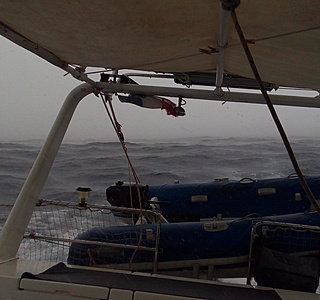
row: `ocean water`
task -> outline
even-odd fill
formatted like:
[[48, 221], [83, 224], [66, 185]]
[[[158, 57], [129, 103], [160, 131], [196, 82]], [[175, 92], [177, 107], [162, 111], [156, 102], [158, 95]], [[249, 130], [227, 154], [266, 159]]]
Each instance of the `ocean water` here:
[[[236, 180], [246, 177], [258, 179], [285, 177], [294, 172], [284, 147], [280, 140], [275, 138], [220, 138], [204, 137], [200, 138], [158, 141], [127, 141], [126, 145], [130, 159], [142, 184], [158, 184], [173, 183], [176, 179], [181, 183], [206, 182], [225, 177]], [[80, 186], [88, 186], [92, 189], [88, 203], [93, 204], [108, 205], [105, 194], [106, 188], [120, 180], [125, 181], [133, 181], [126, 158], [120, 144], [116, 142], [65, 142], [60, 149], [44, 189], [39, 197], [49, 200], [73, 202], [78, 202], [76, 188]], [[95, 227], [103, 227], [117, 225], [119, 221], [111, 214], [101, 214], [102, 211], [82, 210], [54, 207], [37, 207], [26, 231], [42, 236], [64, 238], [72, 240], [80, 233]], [[3, 226], [13, 204], [41, 148], [42, 143], [38, 141], [25, 141], [23, 142], [0, 143], [0, 187], [1, 191], [0, 208], [0, 231]], [[36, 260], [65, 261], [68, 255], [69, 244], [62, 246], [58, 243], [48, 243], [31, 239], [24, 239], [18, 252], [19, 257]], [[291, 143], [304, 175], [313, 175], [320, 174], [320, 144], [316, 139], [306, 138], [294, 138]]]
[[[126, 145], [131, 161], [142, 184], [156, 184], [173, 183], [176, 179], [183, 183], [211, 181], [215, 178], [224, 177], [237, 180], [246, 177], [257, 179], [281, 177], [285, 177], [294, 172], [284, 146], [279, 138], [221, 138], [203, 137], [186, 139], [160, 141], [156, 140], [128, 141]], [[50, 200], [77, 201], [76, 188], [80, 186], [88, 186], [92, 189], [90, 199], [93, 203], [106, 204], [105, 189], [119, 180], [126, 181], [133, 180], [128, 167], [128, 163], [119, 142], [63, 142], [41, 197]], [[0, 183], [1, 195], [0, 204], [13, 204], [41, 147], [41, 141], [25, 141], [23, 142], [0, 143]], [[320, 174], [320, 142], [314, 138], [291, 138], [292, 147], [302, 170], [305, 175], [311, 175]]]

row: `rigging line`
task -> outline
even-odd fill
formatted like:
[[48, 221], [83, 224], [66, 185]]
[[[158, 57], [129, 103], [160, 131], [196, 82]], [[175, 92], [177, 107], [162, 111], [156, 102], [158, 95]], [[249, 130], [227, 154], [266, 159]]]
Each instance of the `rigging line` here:
[[161, 60], [160, 61], [156, 61], [145, 64], [134, 65], [128, 66], [125, 68], [122, 69], [135, 69], [144, 68], [150, 66], [158, 65], [163, 63], [172, 62], [179, 60], [185, 59], [187, 58], [191, 58], [193, 57], [202, 55], [202, 53], [192, 53], [192, 54], [181, 56], [173, 58]]
[[315, 26], [317, 27], [314, 27], [298, 30], [290, 32], [280, 34], [266, 37], [252, 40], [253, 42], [257, 42], [265, 40], [273, 39], [275, 38], [287, 36], [301, 33], [315, 30], [320, 29], [320, 26]]
[[[105, 108], [112, 124], [115, 130], [119, 140], [129, 164], [135, 180], [137, 184], [140, 182], [136, 172], [135, 170], [128, 154], [127, 148], [124, 141], [124, 137], [121, 131], [121, 126], [119, 122], [117, 121], [115, 113], [110, 99], [110, 95], [106, 95], [100, 92], [100, 96], [102, 99]], [[109, 103], [110, 109], [110, 111], [107, 106], [107, 102]], [[111, 109], [111, 114], [110, 112]]]
[[[140, 214], [139, 212], [140, 228], [140, 232], [137, 247], [133, 253], [131, 258], [130, 261], [129, 268], [130, 268], [134, 258], [142, 242], [143, 235], [142, 220], [143, 215], [142, 210], [142, 199], [140, 191], [138, 184], [139, 184], [139, 179], [128, 154], [126, 144], [125, 146], [123, 134], [121, 133], [119, 125], [120, 125], [117, 121], [116, 117], [111, 101], [111, 95], [107, 94], [107, 95], [100, 92], [99, 94], [101, 98], [110, 120], [115, 130], [126, 157], [132, 173], [134, 177], [135, 181], [135, 185], [137, 192], [139, 204]], [[110, 108], [112, 112], [112, 116], [111, 114], [106, 103], [108, 101]]]
[[[254, 39], [250, 39], [246, 41], [250, 41], [250, 43], [260, 42], [261, 41], [268, 40], [281, 37], [288, 36], [305, 32], [316, 30], [320, 29], [320, 26], [314, 26], [316, 27], [312, 27], [303, 29], [290, 32], [288, 32], [276, 35], [271, 36], [267, 36], [262, 38]], [[236, 43], [232, 44], [228, 44], [228, 46], [226, 47], [230, 48], [235, 47], [241, 45], [241, 43]]]
[[106, 111], [108, 115], [112, 125], [114, 129], [115, 130], [118, 137], [120, 139], [119, 135], [118, 134], [117, 128], [115, 123], [114, 120], [113, 120], [109, 110], [107, 106], [105, 98], [104, 98], [102, 93], [99, 94], [101, 98]]
[[320, 208], [313, 194], [304, 177], [296, 159], [293, 151], [287, 136], [278, 116], [275, 110], [270, 98], [264, 86], [259, 73], [255, 64], [254, 60], [247, 43], [236, 15], [235, 8], [234, 6], [230, 11], [231, 16], [240, 40], [246, 55], [251, 68], [256, 80], [260, 87], [261, 92], [265, 100], [274, 121], [287, 151], [292, 164], [303, 188], [306, 193], [309, 200], [320, 215]]
[[[137, 192], [139, 204], [140, 213], [139, 214], [140, 224], [142, 224], [142, 219], [143, 215], [142, 210], [142, 197], [140, 191], [139, 186], [138, 186], [140, 182], [137, 174], [131, 161], [124, 141], [124, 137], [121, 131], [121, 126], [118, 122], [116, 118], [115, 112], [112, 105], [111, 100], [111, 95], [109, 94], [105, 94], [100, 92], [99, 94], [101, 98], [110, 120], [116, 132], [121, 145], [128, 162], [128, 164], [134, 177], [135, 181], [135, 185]], [[112, 116], [108, 108], [107, 103], [108, 101], [112, 114]], [[141, 239], [142, 241], [142, 228], [141, 226], [140, 241]], [[139, 243], [140, 246], [141, 240]]]

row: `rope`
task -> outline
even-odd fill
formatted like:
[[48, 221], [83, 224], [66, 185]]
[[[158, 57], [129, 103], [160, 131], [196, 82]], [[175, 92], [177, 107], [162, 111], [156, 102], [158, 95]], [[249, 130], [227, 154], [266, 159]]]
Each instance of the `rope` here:
[[251, 68], [256, 80], [259, 85], [262, 94], [265, 100], [270, 112], [285, 146], [286, 149], [292, 164], [297, 175], [303, 188], [306, 193], [309, 200], [320, 215], [320, 208], [315, 198], [304, 177], [296, 159], [293, 151], [284, 129], [276, 112], [269, 96], [264, 86], [259, 73], [255, 64], [254, 60], [247, 43], [237, 18], [236, 12], [233, 6], [230, 11], [231, 16], [236, 30], [246, 55]]
[[[130, 269], [133, 262], [135, 256], [139, 249], [140, 251], [141, 249], [141, 245], [143, 238], [142, 217], [143, 219], [142, 206], [142, 202], [140, 190], [138, 185], [140, 181], [128, 154], [127, 148], [124, 141], [124, 136], [121, 130], [121, 126], [119, 122], [117, 120], [113, 106], [111, 100], [111, 95], [109, 94], [105, 94], [100, 92], [100, 94], [105, 108], [108, 114], [110, 120], [115, 130], [126, 157], [132, 173], [135, 181], [138, 197], [140, 211], [141, 211], [139, 215], [140, 225], [140, 230], [139, 239], [136, 247], [130, 259], [129, 265], [129, 269]], [[110, 108], [111, 112], [110, 112], [108, 108], [107, 103], [109, 103]]]
[[[39, 207], [53, 206], [70, 208], [83, 211], [87, 210], [91, 212], [100, 212], [103, 214], [110, 214], [114, 212], [122, 212], [136, 214], [141, 214], [141, 213], [145, 216], [152, 216], [157, 220], [161, 219], [161, 213], [146, 209], [139, 209], [124, 207], [111, 206], [103, 205], [89, 204], [89, 203], [85, 206], [79, 206], [79, 202], [48, 200], [44, 199], [40, 199], [37, 204], [36, 206]], [[12, 205], [5, 205], [8, 206], [14, 206]], [[0, 205], [0, 207], [2, 206], [6, 206], [4, 205]]]
[[[287, 32], [280, 34], [269, 36], [264, 37], [257, 39], [253, 39], [247, 40], [246, 39], [247, 43], [254, 44], [263, 41], [284, 37], [297, 34], [311, 31], [320, 29], [320, 26], [315, 26], [317, 27], [312, 27], [294, 31]], [[228, 48], [236, 47], [242, 43], [235, 43], [233, 44], [228, 44]], [[300, 88], [295, 88], [298, 89]], [[284, 88], [283, 86], [282, 88]]]
[[271, 39], [282, 37], [288, 36], [301, 33], [307, 32], [320, 29], [320, 26], [315, 26], [317, 27], [312, 27], [299, 30], [288, 32], [276, 35], [270, 36], [268, 36], [263, 38], [252, 40], [254, 42], [258, 42]]
[[[124, 136], [121, 129], [121, 125], [117, 120], [111, 99], [111, 95], [107, 94], [100, 93], [101, 98], [108, 115], [117, 135], [124, 152], [131, 170], [137, 185], [140, 182], [137, 174], [135, 170], [128, 154], [127, 148], [124, 141]], [[111, 112], [110, 112], [108, 108], [107, 103], [109, 103], [110, 108]], [[138, 194], [140, 195], [139, 191]]]
[[[138, 176], [132, 163], [129, 156], [127, 148], [124, 141], [124, 136], [121, 130], [121, 125], [117, 120], [114, 109], [112, 103], [110, 94], [106, 94], [100, 93], [101, 98], [105, 108], [107, 112], [111, 122], [115, 130], [126, 157], [132, 173], [136, 184], [137, 191], [139, 202], [140, 209], [142, 209], [142, 204], [141, 199], [140, 188], [139, 190], [138, 185], [140, 182]], [[108, 108], [107, 103], [109, 103], [111, 114]]]

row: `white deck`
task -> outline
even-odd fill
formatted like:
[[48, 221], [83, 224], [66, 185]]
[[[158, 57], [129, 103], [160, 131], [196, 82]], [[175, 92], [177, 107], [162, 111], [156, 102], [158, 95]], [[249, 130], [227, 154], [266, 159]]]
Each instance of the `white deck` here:
[[[64, 300], [73, 299], [106, 299], [137, 300], [156, 299], [172, 300], [195, 299], [202, 299], [200, 298], [189, 298], [178, 296], [161, 294], [157, 294], [141, 291], [135, 291], [95, 286], [70, 283], [30, 279], [25, 278], [20, 281], [21, 274], [27, 271], [36, 274], [40, 273], [52, 265], [52, 263], [36, 261], [30, 261], [18, 259], [0, 265], [0, 299], [9, 299], [16, 300], [21, 299], [26, 300], [31, 299], [35, 300], [46, 299]], [[293, 291], [275, 290], [278, 295], [283, 299], [298, 300], [299, 299], [313, 300], [320, 299], [320, 295], [316, 294], [311, 294]], [[269, 288], [255, 288], [243, 285], [231, 283], [227, 283], [211, 282], [203, 280], [185, 279], [178, 279], [188, 284], [190, 281], [194, 283], [205, 283], [210, 285], [214, 285], [236, 287], [242, 287], [245, 289], [253, 289], [257, 291], [262, 290], [273, 290]], [[133, 273], [138, 276], [143, 284], [144, 278], [148, 277], [167, 278], [172, 280], [175, 278], [168, 276], [154, 275], [139, 273]], [[130, 272], [115, 271], [115, 273], [130, 274]], [[214, 294], [211, 299], [218, 299]], [[100, 269], [95, 269], [102, 272], [104, 271]], [[89, 269], [94, 270], [94, 268]]]

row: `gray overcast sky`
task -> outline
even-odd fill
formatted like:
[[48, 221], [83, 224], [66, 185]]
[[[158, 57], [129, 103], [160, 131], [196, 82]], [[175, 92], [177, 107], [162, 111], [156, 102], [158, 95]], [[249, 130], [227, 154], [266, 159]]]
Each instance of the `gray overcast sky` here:
[[[51, 65], [44, 60], [0, 37], [0, 47], [1, 51], [0, 62], [1, 73], [0, 82], [0, 142], [31, 139], [42, 139], [46, 137], [67, 94], [80, 83], [69, 75], [64, 77], [65, 72]], [[127, 140], [140, 139], [157, 139], [200, 136], [227, 137], [240, 136], [246, 137], [271, 136], [279, 136], [265, 105], [258, 105], [227, 103], [204, 101], [188, 100], [186, 107], [187, 116], [177, 118], [166, 115], [165, 111], [145, 109], [128, 104], [121, 104], [115, 96], [113, 100], [119, 122], [123, 127], [123, 131]], [[79, 140], [115, 140], [115, 134], [104, 110], [100, 99], [94, 96], [90, 96], [80, 103], [67, 134], [66, 139]], [[277, 111], [289, 137], [294, 136], [319, 137], [320, 119], [320, 109], [307, 109], [283, 107], [277, 107]]]

